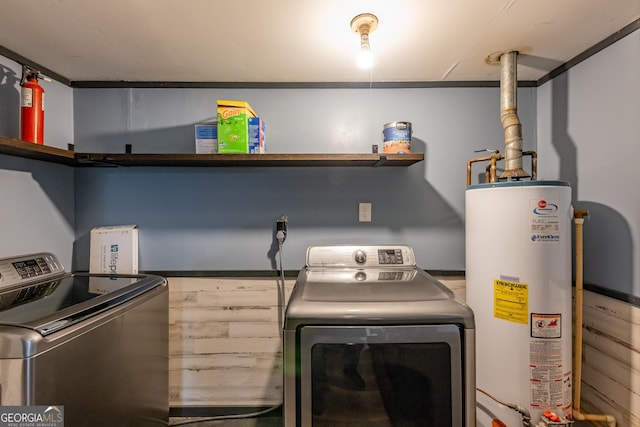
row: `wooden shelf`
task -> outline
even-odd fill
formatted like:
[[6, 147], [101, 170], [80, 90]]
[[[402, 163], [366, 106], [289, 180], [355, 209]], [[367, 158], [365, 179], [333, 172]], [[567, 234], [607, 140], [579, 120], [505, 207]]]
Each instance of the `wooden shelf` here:
[[364, 166], [368, 167], [385, 166], [407, 166], [425, 159], [423, 154], [321, 154], [170, 154], [115, 154], [93, 153], [77, 153], [76, 158], [80, 164], [95, 165], [140, 166], [205, 166], [228, 167], [293, 167]]
[[424, 153], [401, 154], [366, 153], [362, 154], [200, 154], [120, 154], [98, 153], [79, 153], [30, 143], [0, 136], [0, 153], [11, 155], [76, 166], [158, 166], [173, 167], [177, 166], [190, 167], [345, 167], [362, 166], [366, 167], [391, 166], [398, 166], [405, 167], [424, 160]]
[[77, 165], [74, 151], [71, 151], [23, 141], [0, 136], [0, 153], [20, 157], [35, 159], [44, 161], [69, 165]]

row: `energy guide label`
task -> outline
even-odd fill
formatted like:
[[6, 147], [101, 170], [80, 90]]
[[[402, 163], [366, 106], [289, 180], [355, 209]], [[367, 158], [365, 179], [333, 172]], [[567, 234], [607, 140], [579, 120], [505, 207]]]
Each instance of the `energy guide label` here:
[[528, 324], [528, 285], [523, 283], [495, 279], [494, 282], [494, 317], [513, 322], [523, 324]]

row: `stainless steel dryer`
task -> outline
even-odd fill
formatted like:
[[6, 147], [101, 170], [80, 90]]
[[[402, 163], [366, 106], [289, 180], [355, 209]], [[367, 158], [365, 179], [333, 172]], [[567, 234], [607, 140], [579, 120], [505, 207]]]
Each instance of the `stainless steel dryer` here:
[[41, 253], [0, 260], [0, 406], [63, 406], [65, 425], [74, 427], [161, 426], [168, 424], [168, 294], [165, 278], [149, 275], [114, 276], [65, 273], [63, 266], [53, 254]]
[[359, 246], [311, 246], [307, 251], [305, 268], [300, 271], [286, 310], [284, 330], [284, 414], [286, 427], [333, 426], [422, 426], [455, 427], [475, 425], [475, 334], [473, 314], [470, 308], [455, 298], [450, 290], [416, 265], [413, 249], [401, 245]]

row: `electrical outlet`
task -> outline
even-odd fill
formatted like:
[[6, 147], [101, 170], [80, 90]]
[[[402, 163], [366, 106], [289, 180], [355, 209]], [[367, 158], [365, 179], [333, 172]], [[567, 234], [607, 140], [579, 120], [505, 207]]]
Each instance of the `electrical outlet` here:
[[280, 244], [283, 243], [286, 238], [287, 232], [287, 223], [288, 219], [286, 215], [282, 215], [277, 219], [276, 224], [276, 238]]
[[372, 214], [372, 204], [370, 203], [359, 203], [359, 222], [371, 222]]

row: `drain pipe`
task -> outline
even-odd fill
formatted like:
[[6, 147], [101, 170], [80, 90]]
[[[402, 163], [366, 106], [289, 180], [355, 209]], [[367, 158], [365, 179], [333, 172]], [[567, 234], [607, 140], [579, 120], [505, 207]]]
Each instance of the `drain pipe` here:
[[573, 418], [576, 420], [605, 421], [609, 427], [616, 427], [616, 420], [614, 416], [610, 415], [604, 415], [588, 414], [582, 413], [580, 408], [581, 398], [582, 355], [583, 298], [583, 228], [584, 218], [588, 216], [588, 210], [574, 210], [575, 234], [576, 256], [575, 264], [576, 266], [575, 295], [575, 338], [574, 361], [573, 409]]
[[529, 177], [529, 175], [523, 168], [522, 156], [523, 158], [522, 127], [517, 114], [517, 51], [507, 51], [500, 55], [501, 74], [500, 87], [501, 109], [501, 120], [504, 131], [505, 155], [505, 170], [500, 176], [509, 180]]

